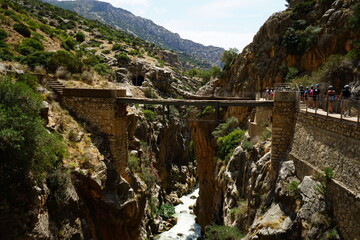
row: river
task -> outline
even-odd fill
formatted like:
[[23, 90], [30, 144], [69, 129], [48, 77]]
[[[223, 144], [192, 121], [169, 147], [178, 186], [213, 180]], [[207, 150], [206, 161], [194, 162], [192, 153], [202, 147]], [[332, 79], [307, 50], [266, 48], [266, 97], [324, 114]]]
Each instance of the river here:
[[180, 198], [182, 204], [175, 206], [175, 215], [178, 220], [176, 225], [169, 230], [160, 234], [158, 240], [195, 240], [201, 236], [201, 227], [195, 221], [195, 215], [191, 212], [193, 212], [189, 207], [195, 204], [197, 198], [199, 194], [199, 190], [197, 187], [193, 192]]

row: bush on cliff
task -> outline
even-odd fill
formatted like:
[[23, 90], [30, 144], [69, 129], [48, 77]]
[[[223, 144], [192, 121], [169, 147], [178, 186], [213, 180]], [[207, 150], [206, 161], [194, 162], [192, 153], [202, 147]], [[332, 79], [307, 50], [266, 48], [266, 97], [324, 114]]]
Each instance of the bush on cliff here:
[[62, 50], [60, 50], [55, 53], [51, 55], [53, 56], [49, 59], [48, 66], [48, 68], [53, 72], [54, 72], [60, 67], [64, 67], [70, 71], [72, 73], [76, 73], [80, 72], [83, 66], [82, 62], [73, 54], [69, 52]]
[[29, 28], [25, 25], [21, 23], [18, 23], [14, 25], [13, 28], [13, 29], [19, 33], [23, 36], [25, 37], [29, 37], [31, 36], [31, 32]]
[[243, 238], [244, 237], [242, 233], [234, 227], [227, 226], [211, 225], [206, 228], [205, 237], [204, 239], [207, 240], [239, 240]]
[[360, 29], [360, 3], [356, 4], [354, 8], [353, 13], [349, 18], [349, 25], [351, 29], [356, 30]]
[[42, 98], [24, 83], [14, 82], [10, 80], [0, 80], [0, 177], [0, 189], [1, 195], [12, 189], [18, 191], [32, 185], [32, 184], [43, 180], [47, 172], [54, 168], [62, 158], [64, 154], [64, 146], [62, 141], [58, 135], [50, 133], [43, 125], [43, 121], [39, 116], [42, 105]]

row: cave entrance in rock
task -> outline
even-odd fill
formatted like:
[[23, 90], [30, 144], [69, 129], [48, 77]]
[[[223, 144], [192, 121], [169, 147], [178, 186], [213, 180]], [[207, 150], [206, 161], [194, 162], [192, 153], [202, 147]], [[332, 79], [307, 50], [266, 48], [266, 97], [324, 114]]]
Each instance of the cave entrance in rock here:
[[144, 76], [140, 75], [136, 75], [136, 76], [132, 78], [132, 84], [135, 86], [142, 86], [142, 84], [144, 81]]

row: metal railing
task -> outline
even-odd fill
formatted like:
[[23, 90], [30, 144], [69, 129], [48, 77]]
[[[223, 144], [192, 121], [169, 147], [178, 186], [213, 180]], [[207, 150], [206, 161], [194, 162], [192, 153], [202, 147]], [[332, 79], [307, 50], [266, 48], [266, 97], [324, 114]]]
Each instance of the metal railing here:
[[303, 111], [316, 114], [316, 115], [320, 115], [350, 121], [355, 122], [360, 126], [360, 100], [353, 98], [346, 99], [342, 98], [338, 95], [333, 99], [324, 95], [321, 95], [317, 97], [308, 97], [300, 96], [300, 109]]

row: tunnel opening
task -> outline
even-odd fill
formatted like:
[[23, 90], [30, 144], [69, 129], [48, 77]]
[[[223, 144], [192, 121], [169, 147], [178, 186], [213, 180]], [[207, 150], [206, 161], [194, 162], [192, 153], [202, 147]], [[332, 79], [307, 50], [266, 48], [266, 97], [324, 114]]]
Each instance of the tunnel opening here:
[[142, 82], [143, 83], [145, 79], [144, 80], [144, 76], [140, 75], [136, 75], [136, 76], [132, 78], [132, 84], [135, 86], [142, 86]]

